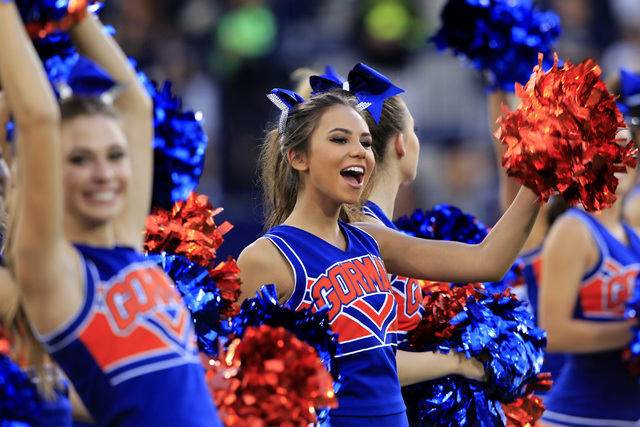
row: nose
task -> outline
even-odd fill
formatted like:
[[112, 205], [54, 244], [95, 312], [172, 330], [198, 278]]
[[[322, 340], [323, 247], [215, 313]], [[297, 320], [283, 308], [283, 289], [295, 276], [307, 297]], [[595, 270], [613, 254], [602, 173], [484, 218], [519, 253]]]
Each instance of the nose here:
[[367, 153], [365, 148], [358, 139], [354, 141], [356, 142], [352, 142], [351, 156], [357, 158], [365, 158]]
[[99, 181], [105, 181], [109, 180], [114, 177], [115, 173], [112, 165], [105, 159], [101, 159], [96, 161], [94, 165], [93, 172], [93, 178]]

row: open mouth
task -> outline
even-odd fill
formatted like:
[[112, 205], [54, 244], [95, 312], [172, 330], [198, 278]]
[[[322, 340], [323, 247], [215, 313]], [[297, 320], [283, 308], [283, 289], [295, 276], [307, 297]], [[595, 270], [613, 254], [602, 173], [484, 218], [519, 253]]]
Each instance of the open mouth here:
[[352, 184], [357, 186], [363, 184], [364, 174], [364, 168], [359, 166], [352, 166], [341, 170], [340, 174], [345, 178], [345, 180]]

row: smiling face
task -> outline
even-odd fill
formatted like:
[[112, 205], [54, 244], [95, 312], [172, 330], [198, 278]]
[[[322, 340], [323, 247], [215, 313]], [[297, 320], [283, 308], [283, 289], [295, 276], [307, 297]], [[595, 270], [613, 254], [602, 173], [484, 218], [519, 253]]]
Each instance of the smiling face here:
[[88, 115], [84, 114], [63, 122], [61, 131], [63, 159], [63, 179], [66, 214], [76, 221], [89, 225], [101, 224], [112, 220], [122, 211], [126, 190], [131, 177], [131, 168], [127, 152], [127, 143], [124, 133], [115, 119], [102, 114]]
[[305, 154], [290, 154], [290, 161], [293, 167], [299, 171], [302, 179], [302, 191], [322, 205], [341, 206], [339, 205], [357, 203], [365, 185], [369, 178], [375, 164], [374, 157], [371, 147], [371, 135], [364, 119], [351, 107], [340, 105], [329, 109], [322, 115], [311, 137], [311, 144], [309, 152]]

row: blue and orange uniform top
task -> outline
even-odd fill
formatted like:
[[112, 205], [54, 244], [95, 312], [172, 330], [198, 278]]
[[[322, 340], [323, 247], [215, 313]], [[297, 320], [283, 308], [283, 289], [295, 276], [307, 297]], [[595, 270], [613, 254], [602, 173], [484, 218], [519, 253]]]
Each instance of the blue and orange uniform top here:
[[166, 274], [152, 262], [133, 249], [121, 247], [103, 248], [75, 245], [83, 264], [85, 291], [84, 302], [76, 314], [67, 322], [48, 334], [39, 337], [48, 351], [70, 379], [87, 408], [98, 425], [159, 426], [221, 426], [210, 394], [206, 386], [189, 312]]
[[[631, 376], [623, 360], [619, 350], [580, 354], [567, 354], [565, 362], [545, 401], [547, 409], [541, 421], [566, 426], [599, 426], [620, 427], [640, 425], [640, 382]], [[600, 251], [599, 261], [583, 277], [574, 311], [574, 318], [594, 322], [623, 321], [626, 302], [632, 295], [640, 270], [640, 239], [630, 227], [623, 225], [629, 242], [627, 246], [615, 238], [592, 216], [580, 210], [570, 209], [564, 214], [577, 219], [588, 229]]]
[[287, 304], [293, 309], [310, 308], [314, 311], [327, 306], [332, 332], [337, 333], [342, 354], [335, 360], [342, 376], [342, 387], [337, 391], [338, 407], [330, 412], [330, 416], [358, 417], [359, 421], [354, 418], [355, 423], [399, 413], [406, 424], [405, 410], [397, 374], [395, 354], [396, 344], [396, 303], [384, 264], [380, 257], [377, 243], [373, 237], [356, 227], [339, 222], [348, 244], [346, 250], [338, 248], [316, 236], [301, 229], [285, 225], [273, 227], [264, 237], [272, 242], [287, 260], [294, 274], [294, 290]]

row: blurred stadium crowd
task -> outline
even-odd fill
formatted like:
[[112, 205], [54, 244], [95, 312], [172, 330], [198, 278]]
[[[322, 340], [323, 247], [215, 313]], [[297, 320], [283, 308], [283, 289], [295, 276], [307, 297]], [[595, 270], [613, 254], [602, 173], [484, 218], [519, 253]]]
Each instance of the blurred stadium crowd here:
[[[309, 67], [322, 71], [329, 63], [343, 76], [358, 62], [364, 62], [390, 77], [393, 82], [407, 91], [403, 96], [414, 116], [421, 144], [420, 164], [417, 179], [405, 189], [398, 201], [398, 214], [410, 214], [416, 208], [429, 208], [438, 203], [452, 204], [492, 225], [499, 216], [497, 197], [497, 170], [491, 144], [483, 77], [447, 52], [438, 52], [428, 38], [439, 29], [439, 14], [445, 0], [109, 0], [101, 13], [103, 21], [116, 27], [116, 37], [126, 53], [137, 60], [139, 68], [158, 83], [170, 79], [185, 108], [202, 112], [209, 141], [199, 192], [208, 195], [214, 206], [226, 209], [215, 220], [231, 222], [235, 227], [226, 237], [219, 256], [237, 255], [242, 248], [261, 234], [262, 226], [260, 195], [256, 182], [255, 167], [258, 148], [267, 123], [276, 119], [279, 114], [265, 96], [272, 87], [295, 88], [292, 72], [301, 67]], [[556, 50], [559, 56], [577, 64], [589, 56], [599, 62], [605, 79], [622, 68], [640, 71], [640, 0], [546, 0], [535, 2], [541, 10], [550, 9], [560, 16], [562, 31]]]

